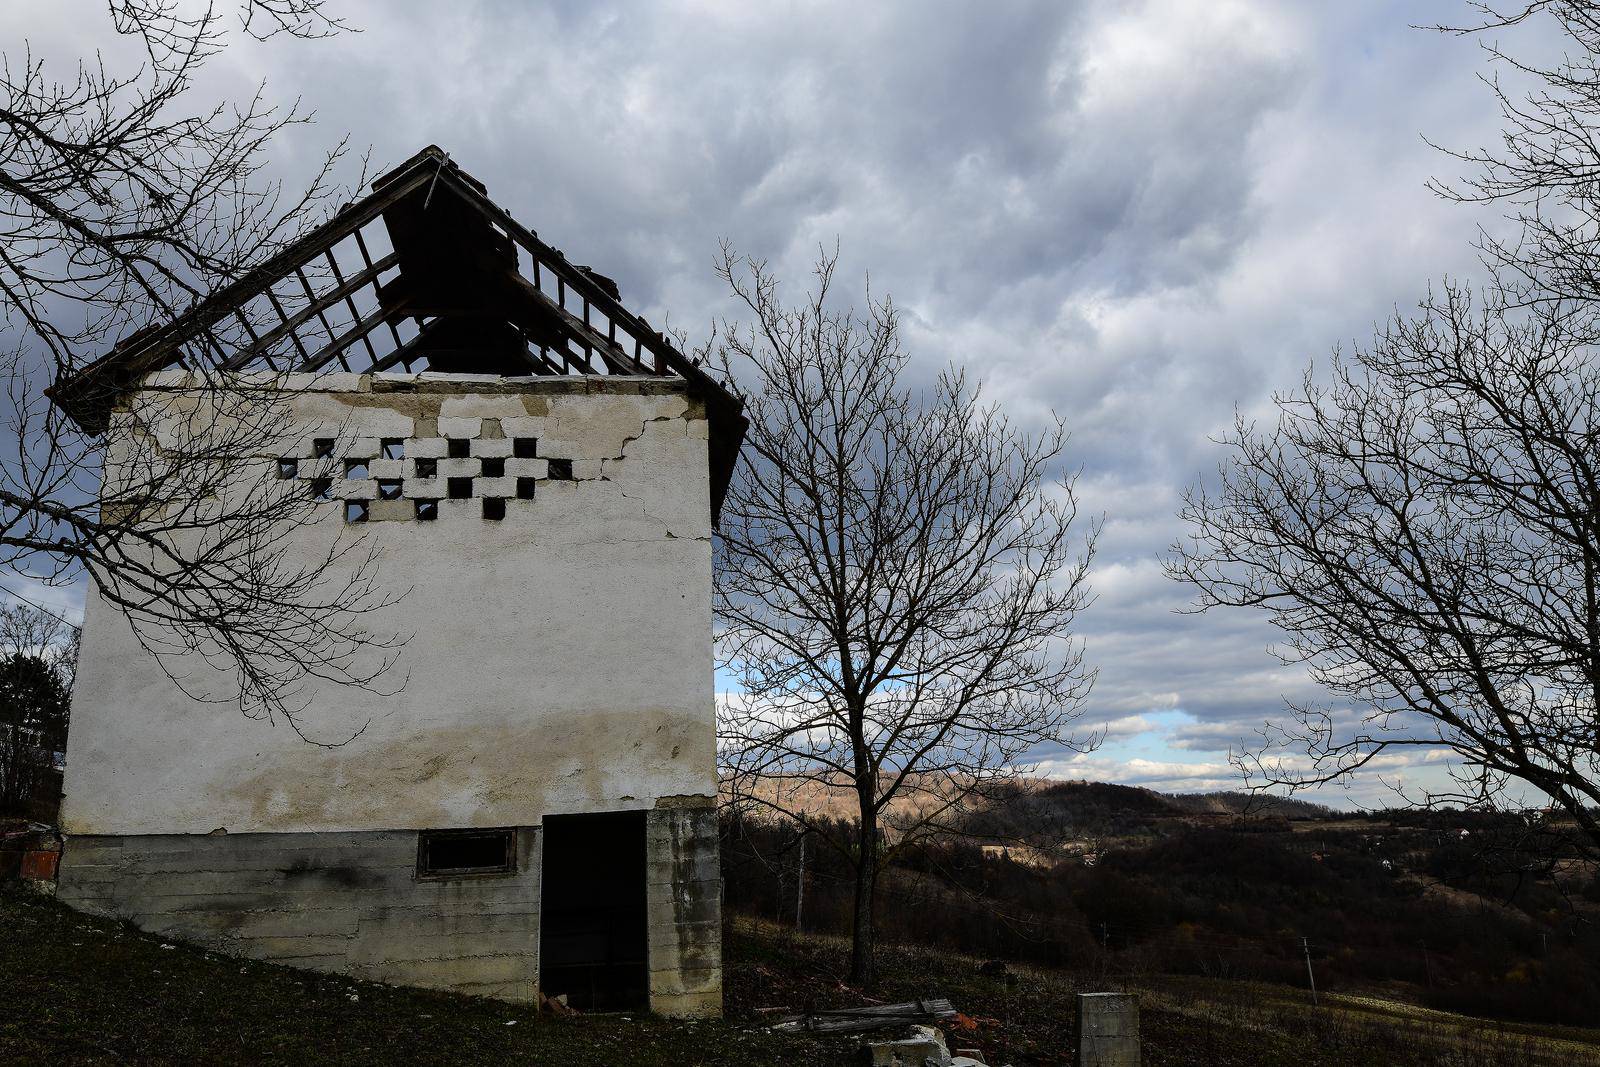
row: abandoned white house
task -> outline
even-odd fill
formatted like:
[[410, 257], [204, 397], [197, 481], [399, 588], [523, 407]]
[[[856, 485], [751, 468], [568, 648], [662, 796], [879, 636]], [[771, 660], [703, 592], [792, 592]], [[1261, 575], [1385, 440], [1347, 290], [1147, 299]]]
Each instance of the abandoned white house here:
[[[370, 623], [405, 635], [390, 688], [322, 687], [311, 708], [332, 724], [366, 727], [345, 743], [319, 748], [283, 728], [186, 695], [118, 608], [90, 593], [67, 751], [59, 896], [73, 905], [244, 955], [385, 981], [527, 1000], [566, 993], [573, 1005], [703, 1015], [721, 1010], [720, 913], [710, 601], [712, 525], [746, 426], [739, 402], [618, 301], [615, 283], [569, 261], [487, 199], [482, 186], [432, 147], [372, 183], [372, 190], [246, 278], [173, 321], [135, 335], [52, 394], [83, 426], [105, 433], [105, 478], [110, 482], [140, 407], [183, 394], [198, 361], [271, 370], [294, 444], [262, 465], [325, 504], [293, 537], [313, 552], [331, 530], [376, 546], [379, 580], [402, 594]], [[247, 323], [236, 352], [216, 352], [211, 326], [231, 317]]]

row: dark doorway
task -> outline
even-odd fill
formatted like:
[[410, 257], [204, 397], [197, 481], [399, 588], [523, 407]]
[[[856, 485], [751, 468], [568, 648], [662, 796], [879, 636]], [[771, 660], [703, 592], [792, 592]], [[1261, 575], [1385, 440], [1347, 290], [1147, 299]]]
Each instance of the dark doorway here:
[[645, 821], [643, 812], [548, 816], [543, 823], [540, 947], [540, 991], [549, 996], [567, 994], [569, 1006], [585, 1010], [628, 1010], [648, 1007]]

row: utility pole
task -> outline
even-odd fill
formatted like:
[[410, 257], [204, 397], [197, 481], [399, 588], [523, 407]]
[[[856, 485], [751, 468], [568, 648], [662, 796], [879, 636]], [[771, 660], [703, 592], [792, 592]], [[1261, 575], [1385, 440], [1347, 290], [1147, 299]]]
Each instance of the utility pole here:
[[1312, 997], [1314, 1007], [1318, 1006], [1318, 996], [1313, 973], [1311, 955], [1310, 957], [1308, 940], [1302, 936], [1302, 944], [1308, 976], [1308, 980]]
[[805, 883], [806, 835], [803, 831], [799, 841], [795, 925], [796, 932], [802, 932], [804, 887]]

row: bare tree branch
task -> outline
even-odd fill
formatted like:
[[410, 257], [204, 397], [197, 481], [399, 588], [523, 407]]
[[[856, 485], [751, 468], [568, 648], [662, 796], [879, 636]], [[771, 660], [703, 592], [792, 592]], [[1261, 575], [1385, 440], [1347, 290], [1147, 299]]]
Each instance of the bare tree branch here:
[[[182, 386], [153, 390], [113, 420], [114, 457], [46, 398], [44, 390], [104, 354], [108, 347], [172, 319], [219, 288], [240, 279], [325, 215], [341, 195], [331, 178], [345, 150], [342, 142], [324, 158], [304, 190], [293, 196], [263, 174], [271, 141], [310, 118], [297, 107], [269, 106], [261, 90], [242, 105], [193, 106], [195, 75], [227, 45], [222, 8], [181, 6], [173, 0], [108, 0], [110, 26], [141, 44], [145, 59], [137, 69], [114, 73], [97, 57], [60, 79], [24, 43], [0, 56], [0, 375], [14, 451], [0, 470], [0, 565], [46, 584], [92, 583], [101, 598], [125, 611], [139, 639], [192, 696], [237, 702], [246, 713], [299, 724], [308, 679], [369, 686], [389, 665], [397, 638], [367, 632], [363, 617], [387, 601], [373, 586], [376, 557], [357, 542], [337, 538], [309, 561], [288, 551], [288, 533], [310, 521], [313, 504], [274, 479], [269, 460], [285, 453], [283, 398], [271, 376], [240, 377], [219, 371], [216, 354], [237, 347], [230, 332], [256, 328], [243, 314], [203, 330], [177, 357], [189, 373]], [[242, 0], [231, 6], [253, 37], [321, 38], [344, 28], [320, 0]], [[210, 666], [196, 673], [195, 655]]]

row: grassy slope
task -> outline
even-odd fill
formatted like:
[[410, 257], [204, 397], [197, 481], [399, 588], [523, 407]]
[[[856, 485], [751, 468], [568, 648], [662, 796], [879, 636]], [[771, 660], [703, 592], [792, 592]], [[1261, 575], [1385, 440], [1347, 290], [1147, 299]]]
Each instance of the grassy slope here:
[[[42, 899], [0, 893], [0, 1062], [238, 1063], [243, 1062], [535, 1064], [712, 1066], [844, 1063], [847, 1044], [779, 1037], [751, 1027], [788, 1011], [862, 1003], [860, 995], [841, 983], [845, 946], [829, 938], [796, 938], [763, 924], [740, 920], [729, 942], [728, 1022], [678, 1023], [638, 1016], [556, 1020], [493, 1002], [395, 989], [231, 959], [147, 937], [118, 924], [86, 918]], [[1191, 981], [1142, 987], [1147, 1067], [1206, 1063], [1218, 1067], [1339, 1067], [1377, 1063], [1444, 1067], [1600, 1062], [1600, 1034], [1584, 1030], [1551, 1035], [1531, 1027], [1503, 1033], [1440, 1012], [1419, 1016], [1393, 1005], [1351, 1002], [1315, 1013], [1283, 988]], [[948, 996], [970, 1017], [951, 1045], [980, 1047], [994, 1064], [1066, 1064], [1073, 1061], [1073, 976], [1023, 971], [1011, 983], [978, 975], [976, 961], [913, 949], [883, 948], [881, 999]]]
[[510, 1004], [397, 989], [224, 957], [143, 935], [123, 925], [84, 917], [46, 900], [0, 892], [0, 1063], [251, 1063], [382, 1064], [415, 1063], [560, 1065], [564, 1067], [709, 1064], [765, 1067], [775, 1063], [835, 1063], [840, 1056], [813, 1041], [744, 1032], [717, 1022], [677, 1023], [645, 1016], [555, 1020]]

